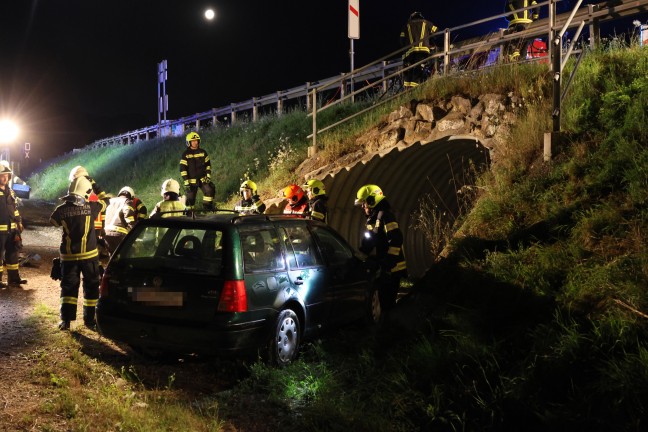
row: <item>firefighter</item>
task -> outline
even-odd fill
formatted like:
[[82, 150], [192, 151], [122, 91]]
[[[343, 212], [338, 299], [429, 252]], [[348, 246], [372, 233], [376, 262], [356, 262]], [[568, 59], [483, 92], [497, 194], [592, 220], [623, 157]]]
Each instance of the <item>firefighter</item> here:
[[[19, 274], [18, 254], [22, 244], [20, 235], [23, 230], [22, 219], [17, 207], [17, 199], [15, 193], [9, 183], [13, 173], [8, 164], [0, 163], [0, 261], [0, 287], [20, 287], [21, 284], [26, 284], [27, 280], [21, 278]], [[7, 270], [7, 284], [2, 282], [2, 274], [5, 267]]]
[[310, 179], [303, 187], [305, 190], [309, 201], [310, 217], [313, 219], [328, 223], [328, 197], [326, 193], [324, 184], [320, 180], [314, 179]]
[[[105, 238], [105, 224], [106, 212], [102, 211], [97, 217], [94, 221], [95, 232], [97, 237], [97, 242], [99, 253], [99, 258], [107, 258], [110, 256], [109, 251], [110, 250], [107, 242]], [[99, 201], [97, 196], [94, 192], [90, 194], [89, 201], [94, 202]]]
[[[426, 20], [420, 12], [415, 12], [410, 15], [407, 23], [403, 28], [400, 34], [400, 43], [402, 47], [410, 46], [403, 56], [403, 68], [406, 68], [430, 56], [432, 50], [436, 48], [432, 41], [432, 34], [437, 31], [437, 27], [430, 21]], [[430, 74], [430, 66], [426, 61], [408, 70], [403, 73], [403, 85], [410, 88], [415, 87], [426, 80]]]
[[[510, 34], [523, 31], [527, 29], [531, 23], [539, 18], [539, 7], [529, 9], [519, 12], [512, 12], [516, 10], [538, 4], [535, 0], [507, 0], [505, 11], [509, 13], [506, 18], [508, 21], [508, 27], [505, 33]], [[529, 43], [529, 40], [523, 41], [512, 41], [507, 44], [506, 51], [509, 61], [513, 62], [520, 60], [525, 60]]]
[[125, 186], [119, 191], [118, 196], [110, 199], [106, 212], [105, 238], [108, 243], [110, 254], [114, 253], [118, 245], [133, 227], [136, 220], [136, 213], [133, 201], [134, 191], [130, 186]]
[[360, 249], [363, 253], [369, 254], [375, 250], [375, 257], [380, 267], [380, 272], [376, 282], [379, 292], [380, 303], [383, 319], [395, 305], [401, 278], [407, 277], [406, 264], [403, 247], [403, 235], [393, 212], [380, 187], [372, 184], [368, 184], [361, 187], [357, 192], [355, 206], [361, 206], [367, 218], [366, 223], [366, 231], [363, 237]]
[[236, 211], [241, 215], [263, 214], [266, 208], [266, 206], [257, 194], [257, 184], [251, 180], [245, 180], [240, 186], [240, 193], [242, 198], [236, 205], [234, 209]]
[[163, 197], [163, 201], [158, 202], [150, 215], [151, 218], [156, 217], [162, 217], [164, 218], [174, 216], [182, 216], [186, 208], [179, 198], [180, 187], [178, 182], [173, 179], [167, 179], [162, 183], [161, 192], [161, 196]]
[[310, 212], [308, 199], [301, 187], [296, 184], [292, 184], [283, 189], [283, 195], [288, 201], [284, 209], [283, 214], [290, 214], [303, 216], [307, 216]]
[[132, 197], [133, 205], [135, 209], [135, 221], [137, 221], [141, 219], [147, 219], [148, 217], [148, 212], [147, 208], [139, 197], [133, 195]]
[[215, 193], [215, 187], [211, 180], [211, 164], [210, 159], [206, 151], [200, 147], [200, 136], [195, 132], [190, 132], [186, 137], [186, 143], [188, 148], [183, 152], [180, 162], [180, 173], [184, 181], [187, 209], [192, 210], [194, 209], [198, 188], [202, 189], [203, 195], [203, 208], [206, 210], [212, 210]]
[[[84, 167], [79, 166], [74, 168], [70, 175], [73, 179], [69, 186], [67, 195], [61, 198], [64, 202], [56, 207], [50, 218], [50, 223], [55, 226], [63, 228], [60, 250], [61, 270], [61, 301], [59, 330], [70, 330], [70, 322], [76, 319], [78, 293], [82, 274], [84, 295], [83, 310], [84, 324], [91, 329], [96, 329], [95, 310], [98, 299], [101, 272], [98, 257], [96, 231], [94, 227], [94, 221], [101, 212], [105, 210], [109, 199], [101, 189], [87, 173]], [[99, 201], [95, 202], [88, 201], [92, 191], [97, 195]]]

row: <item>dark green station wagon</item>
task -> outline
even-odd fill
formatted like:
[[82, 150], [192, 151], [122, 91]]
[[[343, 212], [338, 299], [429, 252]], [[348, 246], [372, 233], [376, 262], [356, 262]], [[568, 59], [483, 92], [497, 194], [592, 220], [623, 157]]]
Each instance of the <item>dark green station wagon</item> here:
[[102, 335], [144, 351], [209, 354], [254, 350], [278, 365], [288, 364], [298, 356], [301, 342], [323, 330], [363, 319], [375, 322], [381, 318], [378, 297], [371, 284], [375, 274], [372, 263], [353, 249], [338, 233], [323, 223], [290, 216], [239, 216], [213, 214], [209, 216], [160, 218], [140, 221], [126, 237], [111, 258], [102, 279], [97, 314], [98, 327]]

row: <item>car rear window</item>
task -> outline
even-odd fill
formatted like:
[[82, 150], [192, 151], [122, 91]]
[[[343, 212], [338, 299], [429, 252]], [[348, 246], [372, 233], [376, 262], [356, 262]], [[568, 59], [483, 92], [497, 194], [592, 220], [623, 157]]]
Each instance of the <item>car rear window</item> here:
[[222, 248], [223, 232], [218, 230], [193, 228], [145, 226], [126, 237], [122, 246], [113, 259], [118, 262], [131, 261], [144, 268], [166, 267], [189, 272], [220, 274], [222, 267]]
[[260, 271], [270, 271], [283, 270], [286, 266], [279, 240], [276, 230], [271, 228], [259, 228], [252, 230], [244, 230], [240, 231], [241, 247], [243, 255], [244, 266], [246, 273]]

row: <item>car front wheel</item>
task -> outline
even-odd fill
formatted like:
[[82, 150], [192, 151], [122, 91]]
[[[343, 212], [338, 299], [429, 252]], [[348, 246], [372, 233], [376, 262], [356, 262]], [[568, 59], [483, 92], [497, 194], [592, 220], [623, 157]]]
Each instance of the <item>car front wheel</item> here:
[[297, 358], [300, 345], [300, 323], [296, 313], [289, 309], [284, 309], [279, 315], [277, 319], [275, 328], [274, 335], [270, 342], [270, 359], [272, 363], [282, 367], [287, 365]]
[[369, 295], [367, 321], [368, 319], [369, 324], [379, 324], [382, 318], [382, 311], [380, 301], [379, 291], [374, 286], [370, 290]]

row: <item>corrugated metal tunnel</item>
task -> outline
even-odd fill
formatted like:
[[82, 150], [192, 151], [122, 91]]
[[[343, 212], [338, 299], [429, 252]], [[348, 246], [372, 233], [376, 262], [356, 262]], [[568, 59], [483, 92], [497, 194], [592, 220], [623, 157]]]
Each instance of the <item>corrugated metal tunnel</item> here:
[[415, 214], [418, 210], [420, 198], [428, 195], [433, 197], [437, 206], [455, 215], [458, 209], [457, 192], [464, 184], [470, 184], [469, 169], [481, 171], [487, 167], [490, 162], [488, 149], [476, 138], [468, 136], [454, 136], [423, 144], [417, 143], [403, 149], [396, 148], [384, 154], [377, 155], [365, 162], [358, 162], [356, 165], [344, 168], [323, 178], [329, 200], [329, 224], [339, 232], [354, 246], [358, 246], [364, 231], [366, 218], [362, 210], [353, 205], [357, 191], [363, 184], [378, 184], [395, 211], [400, 226], [405, 238], [405, 252], [410, 276], [417, 278], [422, 276], [433, 262], [430, 244], [423, 233], [415, 227]]

